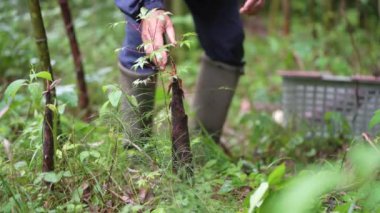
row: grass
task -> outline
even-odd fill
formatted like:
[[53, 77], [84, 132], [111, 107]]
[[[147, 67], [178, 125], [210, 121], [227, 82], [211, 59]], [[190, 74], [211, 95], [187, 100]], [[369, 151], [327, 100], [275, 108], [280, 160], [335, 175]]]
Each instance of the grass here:
[[[116, 107], [101, 108], [108, 98], [102, 90], [103, 85], [118, 84], [117, 54], [115, 50], [121, 45], [124, 34], [123, 23], [112, 28], [110, 24], [124, 20], [123, 16], [111, 2], [94, 2], [81, 0], [71, 3], [78, 38], [82, 51], [92, 108], [103, 113], [90, 123], [84, 123], [77, 118], [78, 113], [73, 64], [57, 4], [53, 2], [42, 2], [55, 76], [62, 79], [59, 89], [59, 103], [66, 104], [65, 113], [61, 116], [62, 128], [61, 142], [56, 152], [56, 173], [41, 173], [41, 140], [42, 104], [40, 83], [34, 81], [33, 86], [23, 87], [13, 100], [10, 110], [1, 118], [0, 139], [10, 141], [13, 158], [7, 159], [6, 151], [0, 150], [0, 209], [4, 212], [73, 212], [110, 210], [128, 212], [246, 212], [251, 204], [250, 199], [261, 183], [268, 182], [270, 186], [264, 197], [262, 212], [273, 212], [270, 206], [279, 206], [293, 201], [289, 198], [299, 199], [301, 204], [308, 203], [302, 196], [308, 193], [316, 203], [309, 211], [329, 209], [330, 205], [326, 200], [334, 200], [333, 210], [344, 212], [348, 209], [375, 211], [379, 186], [376, 173], [379, 168], [373, 163], [378, 161], [372, 150], [347, 153], [347, 148], [363, 142], [348, 137], [338, 138], [308, 138], [304, 131], [285, 128], [273, 121], [271, 112], [264, 112], [256, 109], [254, 103], [277, 105], [281, 103], [281, 79], [277, 73], [279, 69], [331, 70], [335, 74], [369, 73], [379, 65], [375, 59], [379, 57], [378, 29], [371, 31], [357, 29], [353, 35], [360, 48], [360, 64], [344, 24], [338, 24], [334, 30], [326, 30], [320, 23], [316, 24], [318, 39], [313, 38], [312, 27], [305, 26], [303, 18], [294, 17], [292, 33], [286, 37], [277, 32], [260, 36], [252, 31], [247, 20], [245, 49], [246, 73], [242, 78], [230, 111], [224, 139], [233, 153], [233, 158], [227, 157], [220, 148], [206, 137], [192, 134], [191, 143], [194, 156], [194, 178], [184, 183], [171, 172], [171, 145], [168, 125], [166, 85], [159, 85], [156, 97], [155, 133], [148, 143], [138, 144], [140, 149], [123, 150], [123, 136], [124, 126], [119, 119], [120, 109]], [[0, 58], [1, 92], [5, 89], [8, 81], [28, 77], [30, 65], [37, 61], [26, 7], [18, 1], [0, 3], [0, 45], [1, 49]], [[198, 58], [203, 52], [195, 40], [190, 49], [177, 54], [178, 69], [185, 86], [186, 100], [192, 95], [198, 69]], [[174, 17], [175, 22], [185, 32], [194, 31], [191, 20], [187, 17]], [[341, 187], [329, 180], [342, 180], [341, 172], [351, 179], [342, 182]], [[55, 182], [55, 188], [51, 192], [44, 183], [44, 179]], [[364, 169], [341, 169], [340, 164], [351, 164]], [[323, 193], [310, 186], [314, 184], [323, 187]], [[247, 103], [249, 110], [243, 110], [242, 103]], [[291, 189], [304, 191], [292, 195]], [[188, 114], [192, 115], [191, 108], [187, 107]], [[354, 11], [350, 11], [350, 16], [355, 17]], [[318, 166], [309, 166], [312, 162]], [[1, 101], [0, 110], [4, 107]], [[316, 180], [313, 175], [321, 178]]]

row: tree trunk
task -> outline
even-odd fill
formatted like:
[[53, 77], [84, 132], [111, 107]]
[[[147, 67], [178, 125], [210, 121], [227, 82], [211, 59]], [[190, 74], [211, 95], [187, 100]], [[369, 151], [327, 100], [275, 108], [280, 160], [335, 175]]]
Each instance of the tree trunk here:
[[285, 35], [289, 35], [291, 26], [291, 0], [282, 0], [282, 4], [284, 17], [284, 26], [283, 31]]
[[331, 30], [334, 25], [334, 17], [333, 2], [331, 1], [324, 1], [323, 4], [323, 10], [325, 14], [324, 17], [324, 25], [326, 29]]
[[378, 21], [380, 21], [380, 0], [378, 0], [377, 3], [377, 9], [378, 15], [377, 13], [378, 17]]
[[67, 0], [58, 0], [60, 7], [66, 30], [67, 35], [69, 39], [70, 43], [71, 50], [74, 62], [77, 81], [77, 85], [79, 90], [79, 105], [80, 109], [87, 111], [86, 112], [83, 117], [84, 120], [88, 120], [90, 116], [89, 99], [85, 78], [85, 74], [82, 62], [82, 58], [79, 46], [76, 38], [74, 26], [72, 19], [70, 8]]
[[360, 0], [356, 0], [356, 5], [359, 16], [358, 18], [359, 26], [360, 28], [365, 29], [366, 27], [366, 12], [368, 11], [365, 11], [365, 6], [361, 4], [363, 4]]
[[[54, 112], [47, 106], [55, 104], [55, 92], [54, 88], [50, 88], [52, 81], [46, 80], [45, 83], [46, 90], [45, 97], [45, 111], [43, 125], [43, 166], [42, 171], [45, 172], [54, 171], [54, 142], [56, 134], [55, 133], [56, 127], [54, 121]], [[42, 70], [49, 71], [53, 80], [53, 71], [50, 62], [50, 57], [48, 47], [47, 39], [45, 29], [43, 22], [39, 0], [29, 0], [29, 5], [30, 13], [34, 35], [36, 43]]]
[[270, 5], [269, 12], [269, 32], [272, 33], [276, 32], [277, 24], [277, 19], [280, 8], [281, 4], [280, 6], [281, 1], [279, 0], [273, 0]]
[[[340, 0], [339, 5], [339, 9], [340, 17], [346, 17], [346, 0]], [[342, 18], [343, 20], [345, 19], [343, 18]]]
[[312, 35], [314, 39], [317, 39], [318, 37], [318, 33], [316, 27], [316, 22], [318, 21], [317, 18], [318, 17], [317, 14], [316, 7], [317, 9], [317, 4], [316, 0], [311, 0], [309, 4], [310, 4], [309, 6], [310, 14], [312, 25]]
[[182, 179], [187, 177], [191, 177], [193, 173], [192, 162], [192, 155], [190, 145], [189, 133], [188, 128], [188, 118], [184, 111], [183, 100], [183, 91], [181, 88], [181, 80], [174, 77], [171, 84], [172, 96], [172, 100], [170, 105], [171, 109], [172, 121], [172, 145], [173, 171], [179, 174]]

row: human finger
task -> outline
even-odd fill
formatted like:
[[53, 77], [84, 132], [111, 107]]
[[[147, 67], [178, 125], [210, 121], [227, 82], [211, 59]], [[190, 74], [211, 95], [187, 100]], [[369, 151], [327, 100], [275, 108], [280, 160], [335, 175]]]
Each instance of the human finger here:
[[172, 22], [169, 16], [166, 17], [166, 21], [165, 30], [167, 35], [170, 43], [174, 45], [176, 44], [175, 33], [174, 27]]
[[246, 0], [244, 4], [240, 9], [240, 13], [245, 13], [249, 10], [256, 0]]
[[153, 38], [153, 45], [154, 57], [155, 65], [161, 70], [165, 69], [165, 68], [167, 61], [167, 55], [165, 51], [161, 49], [163, 48], [164, 42], [163, 34], [164, 33], [160, 32]]

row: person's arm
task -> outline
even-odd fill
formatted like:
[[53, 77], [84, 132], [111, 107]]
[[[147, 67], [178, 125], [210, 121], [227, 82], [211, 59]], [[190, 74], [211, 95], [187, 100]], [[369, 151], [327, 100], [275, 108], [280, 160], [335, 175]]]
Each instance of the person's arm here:
[[144, 7], [148, 9], [148, 10], [159, 9], [164, 9], [164, 4], [163, 0], [114, 0], [117, 7], [126, 15], [136, 20], [141, 8]]

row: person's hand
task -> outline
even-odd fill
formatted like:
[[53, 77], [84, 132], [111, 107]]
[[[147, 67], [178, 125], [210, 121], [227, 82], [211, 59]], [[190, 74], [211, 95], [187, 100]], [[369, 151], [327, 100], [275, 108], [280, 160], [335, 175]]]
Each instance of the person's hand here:
[[259, 12], [262, 7], [264, 6], [265, 2], [265, 0], [246, 0], [244, 4], [240, 9], [240, 13], [243, 14], [250, 15], [254, 15], [258, 12]]
[[[161, 10], [154, 10], [149, 13], [148, 17], [142, 20], [141, 23], [142, 29], [141, 33], [142, 39], [144, 43], [144, 50], [147, 55], [151, 54], [153, 51], [158, 50], [164, 45], [164, 33], [166, 33], [170, 43], [176, 45], [174, 28], [170, 18], [165, 11]], [[153, 62], [160, 70], [164, 70], [166, 66], [168, 59], [168, 53], [165, 51], [163, 51], [155, 55], [154, 59], [153, 57]]]

